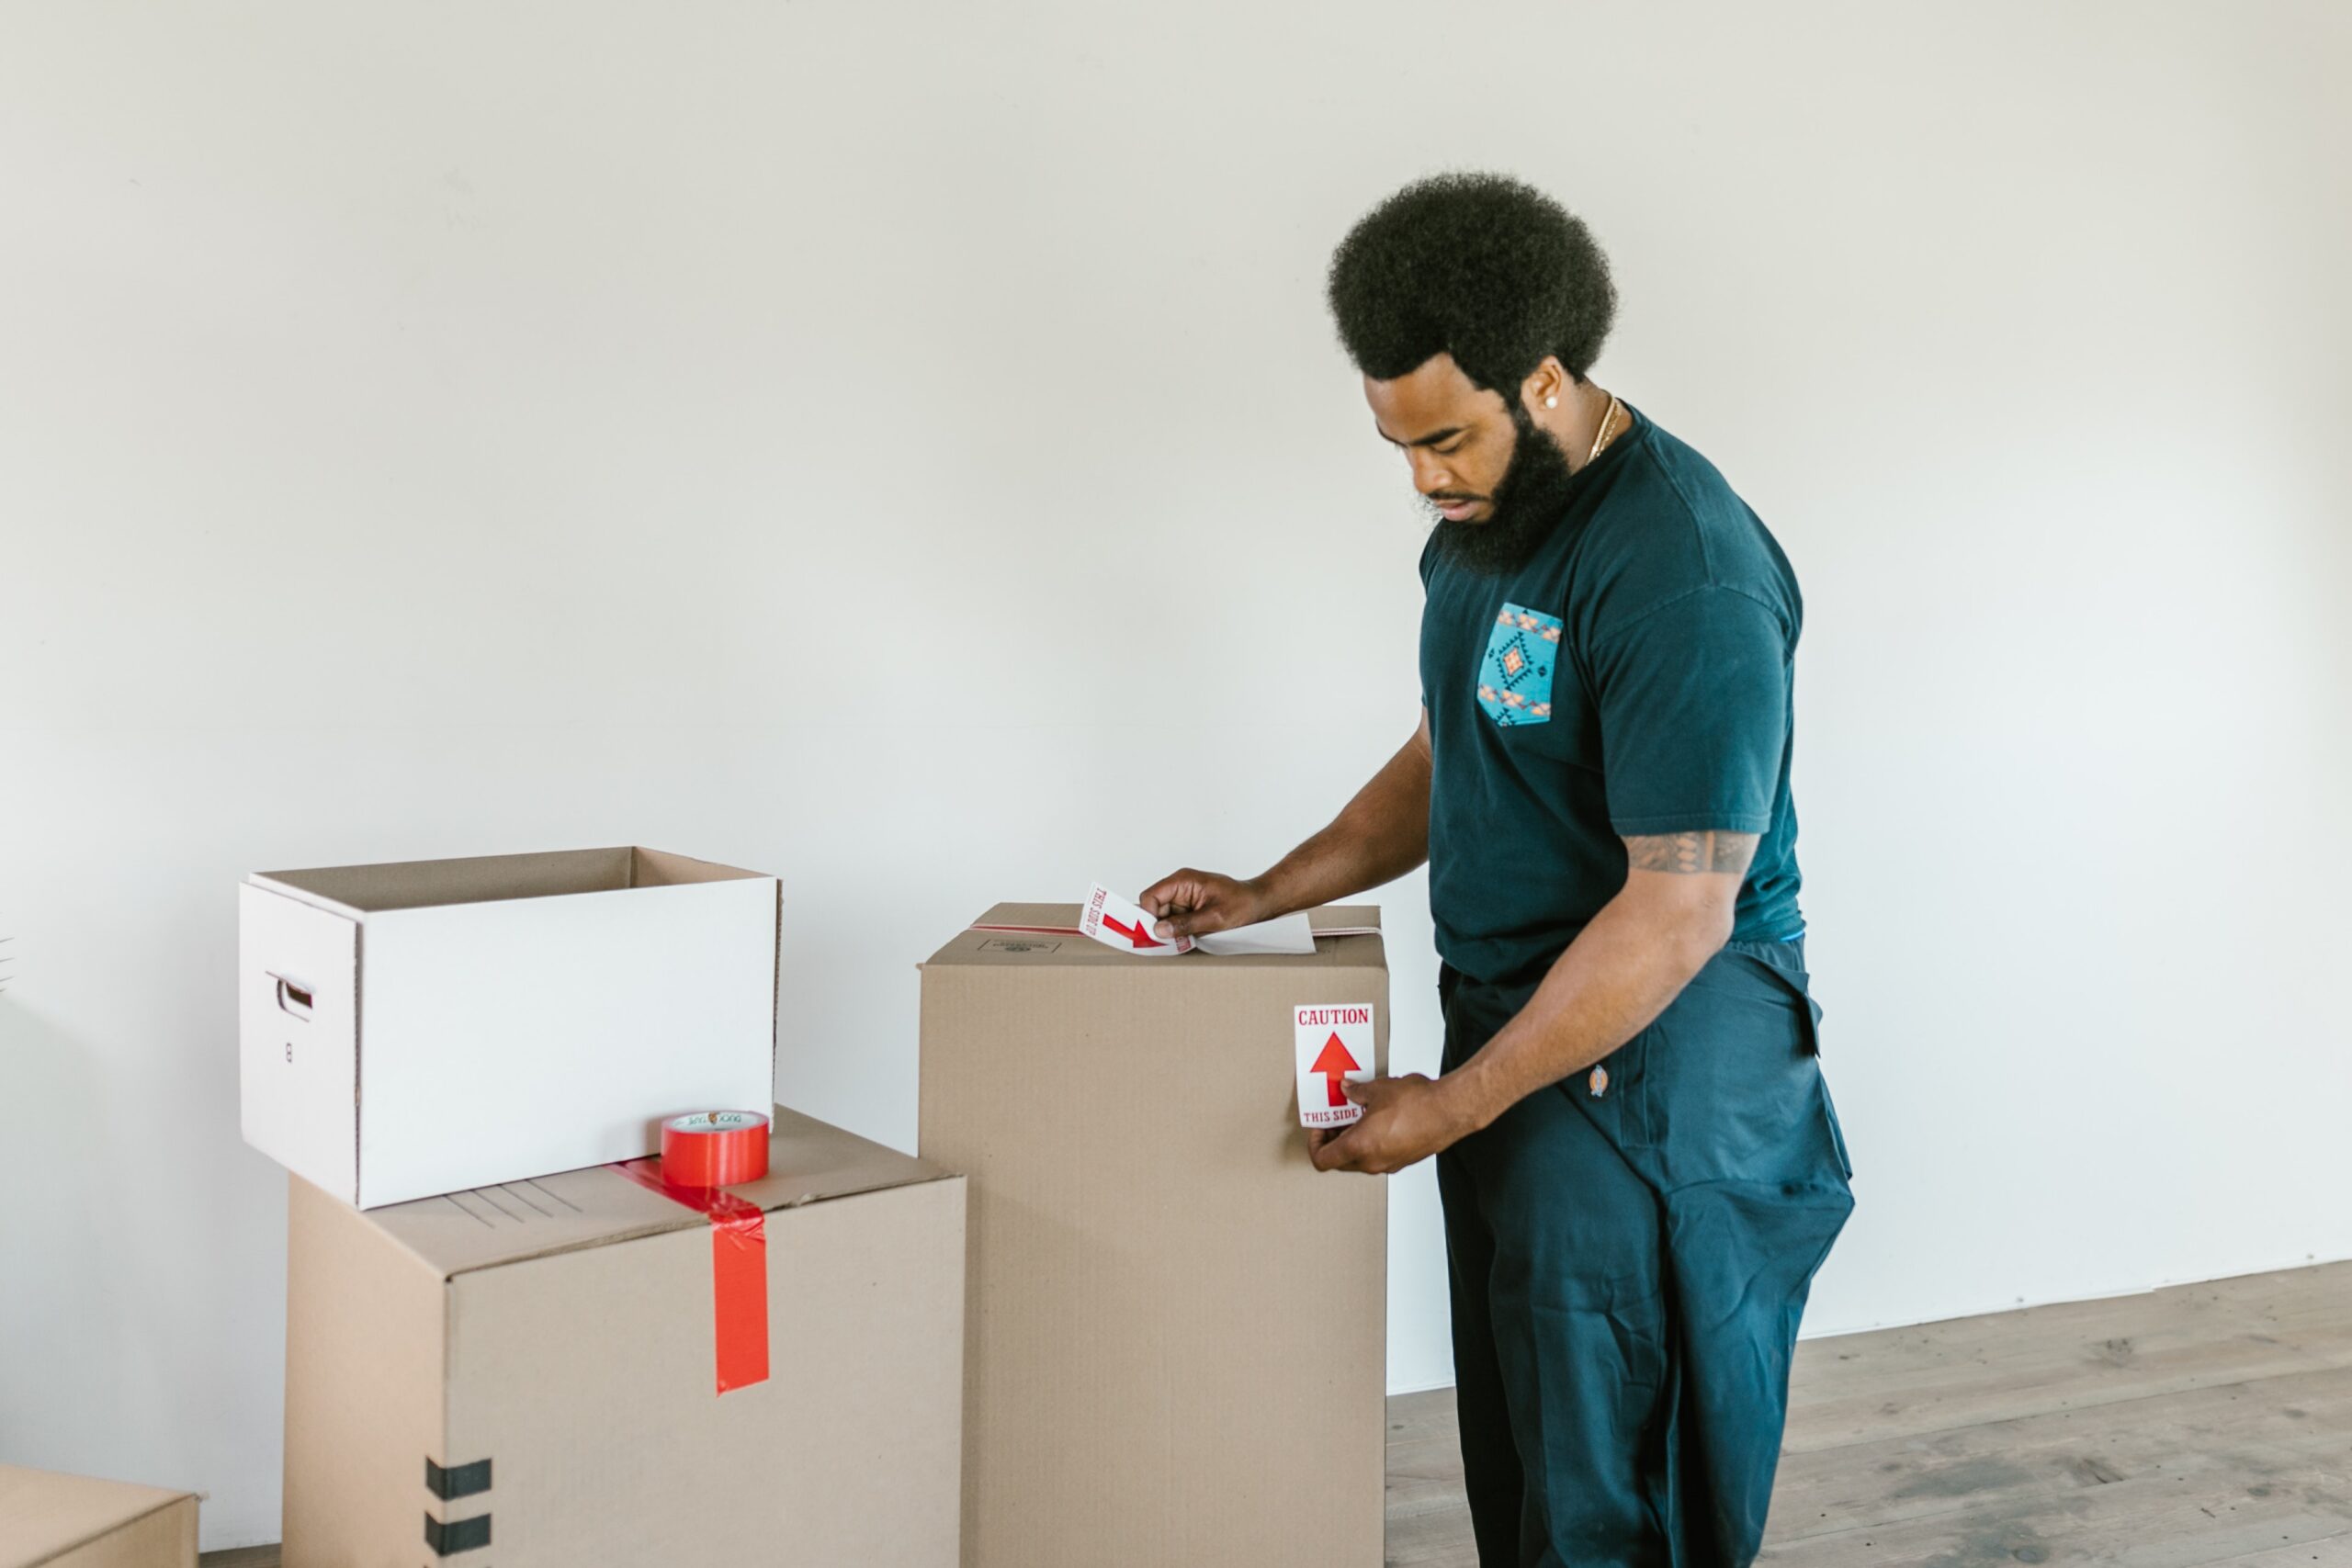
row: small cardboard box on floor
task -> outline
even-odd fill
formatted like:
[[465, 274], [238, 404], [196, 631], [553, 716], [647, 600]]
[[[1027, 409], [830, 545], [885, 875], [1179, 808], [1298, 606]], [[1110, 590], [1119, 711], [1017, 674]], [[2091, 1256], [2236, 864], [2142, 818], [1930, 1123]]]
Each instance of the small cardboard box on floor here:
[[[1077, 905], [1003, 905], [994, 908], [969, 929], [922, 965], [920, 1150], [970, 1178], [963, 1562], [971, 1568], [1196, 1568], [1203, 1564], [1378, 1568], [1384, 1536], [1385, 1184], [1379, 1179], [1313, 1168], [1296, 1100], [1302, 1010], [1369, 1020], [1374, 1070], [1385, 1061], [1389, 1015], [1383, 939], [1375, 934], [1318, 939], [1313, 954], [1138, 956], [1056, 930], [1079, 924]], [[1376, 908], [1316, 910], [1317, 926], [1376, 926]]]
[[639, 846], [255, 873], [240, 888], [241, 1128], [247, 1142], [301, 1177], [364, 1208], [648, 1155], [658, 1148], [661, 1118], [715, 1108], [763, 1106], [771, 1099], [778, 967], [779, 885], [775, 877]]
[[411, 1568], [443, 1562], [529, 1568], [701, 1561], [827, 1568], [855, 1564], [948, 1568], [956, 1563], [965, 1181], [942, 1168], [778, 1108], [768, 1177], [700, 1196], [645, 1185], [659, 1162], [601, 1167], [361, 1212], [296, 1177], [289, 1187], [284, 1568]]
[[198, 1497], [184, 1492], [0, 1464], [0, 1568], [197, 1568]]

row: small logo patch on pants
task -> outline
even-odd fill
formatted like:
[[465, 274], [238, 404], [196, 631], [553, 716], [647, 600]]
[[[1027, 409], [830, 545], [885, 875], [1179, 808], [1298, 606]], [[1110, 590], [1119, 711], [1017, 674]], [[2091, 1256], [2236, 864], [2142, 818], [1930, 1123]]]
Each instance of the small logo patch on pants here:
[[1552, 715], [1554, 673], [1563, 633], [1561, 618], [1506, 603], [1490, 631], [1487, 650], [1481, 661], [1477, 694], [1480, 705], [1498, 726], [1547, 723]]
[[1605, 1066], [1594, 1066], [1589, 1078], [1589, 1093], [1596, 1098], [1605, 1095], [1609, 1083], [1609, 1077]]

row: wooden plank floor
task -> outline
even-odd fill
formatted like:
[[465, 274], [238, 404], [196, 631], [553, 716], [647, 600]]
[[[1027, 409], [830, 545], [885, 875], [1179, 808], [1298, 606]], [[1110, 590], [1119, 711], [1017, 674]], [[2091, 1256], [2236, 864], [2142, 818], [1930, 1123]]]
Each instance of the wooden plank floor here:
[[[1795, 1568], [1992, 1568], [2019, 1563], [2108, 1563], [2137, 1568], [2352, 1566], [2352, 1263], [2343, 1263], [1801, 1343], [1792, 1374], [1790, 1418], [1762, 1562]], [[1391, 1568], [1474, 1568], [1450, 1390], [1391, 1399], [1387, 1557]]]
[[[1790, 1419], [1763, 1562], [1792, 1568], [2004, 1568], [2016, 1563], [2102, 1563], [2132, 1568], [2352, 1568], [2352, 1262], [1801, 1343], [1792, 1380]], [[1390, 1400], [1386, 1554], [1390, 1568], [1476, 1568], [1464, 1503], [1451, 1390]], [[278, 1568], [275, 1547], [207, 1554], [204, 1568]]]

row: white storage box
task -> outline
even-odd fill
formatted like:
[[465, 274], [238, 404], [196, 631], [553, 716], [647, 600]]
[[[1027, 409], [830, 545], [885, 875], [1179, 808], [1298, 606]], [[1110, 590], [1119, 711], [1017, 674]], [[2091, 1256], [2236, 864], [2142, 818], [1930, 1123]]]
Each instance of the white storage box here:
[[303, 1178], [360, 1207], [373, 1207], [657, 1153], [660, 1120], [673, 1113], [772, 1104], [781, 889], [774, 877], [636, 846], [253, 874], [239, 889], [242, 1131], [246, 1141]]

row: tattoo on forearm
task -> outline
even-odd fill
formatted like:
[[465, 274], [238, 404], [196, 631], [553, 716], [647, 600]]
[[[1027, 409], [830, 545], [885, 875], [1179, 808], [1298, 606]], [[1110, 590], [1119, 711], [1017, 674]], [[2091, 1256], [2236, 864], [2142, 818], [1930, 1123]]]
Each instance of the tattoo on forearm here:
[[1667, 835], [1625, 838], [1630, 869], [1677, 874], [1745, 874], [1759, 840], [1759, 835], [1715, 830], [1702, 830]]

